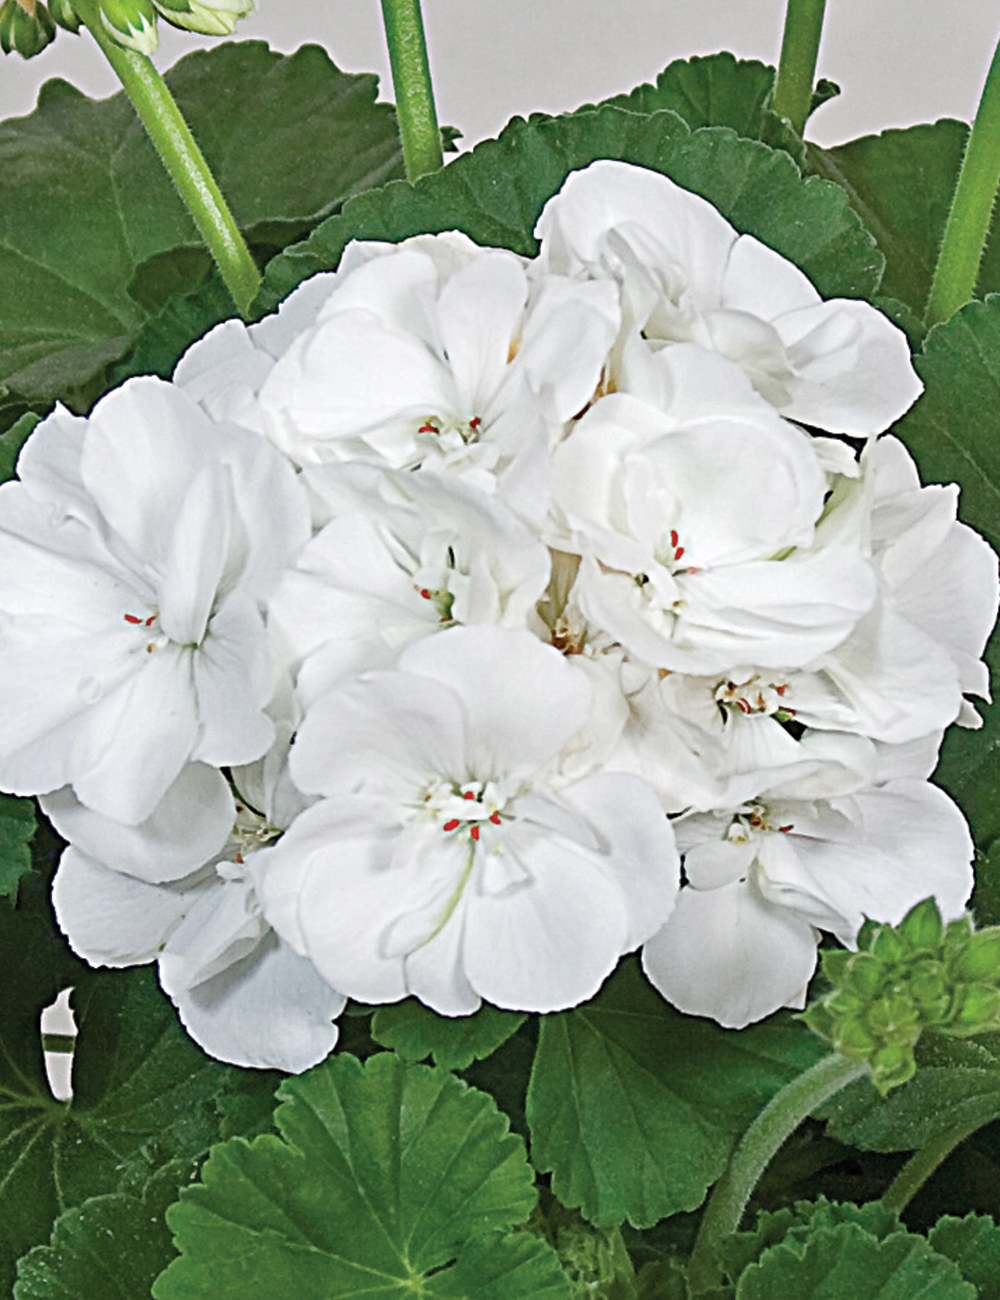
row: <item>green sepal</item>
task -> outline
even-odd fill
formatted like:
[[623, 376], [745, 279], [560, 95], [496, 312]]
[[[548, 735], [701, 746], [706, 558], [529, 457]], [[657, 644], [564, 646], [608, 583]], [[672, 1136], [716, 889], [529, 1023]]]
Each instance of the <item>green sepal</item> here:
[[148, 56], [155, 52], [158, 46], [157, 15], [151, 0], [100, 0], [100, 15], [102, 23], [108, 33], [118, 44]]
[[55, 26], [44, 3], [38, 3], [33, 16], [28, 14], [15, 0], [5, 0], [0, 7], [0, 48], [7, 54], [16, 52], [26, 59], [34, 57], [47, 47], [55, 37]]
[[972, 934], [969, 938], [966, 947], [954, 960], [953, 968], [955, 975], [964, 980], [979, 983], [995, 983], [1000, 981], [1000, 927], [991, 927]]
[[889, 1043], [876, 1050], [869, 1062], [872, 1073], [872, 1081], [874, 1085], [883, 1096], [893, 1089], [907, 1082], [915, 1075], [917, 1067], [912, 1045], [903, 1043]]
[[935, 949], [940, 945], [943, 936], [944, 928], [939, 909], [934, 898], [929, 897], [912, 908], [899, 926], [900, 933], [916, 948]]
[[253, 0], [234, 0], [230, 3], [219, 3], [212, 0], [181, 0], [181, 4], [173, 0], [154, 0], [155, 7], [163, 18], [173, 26], [205, 35], [222, 36], [231, 36], [234, 32], [238, 21], [253, 9]]
[[56, 25], [74, 34], [80, 30], [82, 23], [73, 6], [71, 0], [48, 0], [48, 9], [51, 16]]

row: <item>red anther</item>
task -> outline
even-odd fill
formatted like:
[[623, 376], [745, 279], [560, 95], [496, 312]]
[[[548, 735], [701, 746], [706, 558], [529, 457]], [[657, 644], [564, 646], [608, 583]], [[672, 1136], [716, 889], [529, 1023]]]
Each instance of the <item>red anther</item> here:
[[130, 614], [124, 614], [124, 621], [133, 625], [138, 625], [142, 623], [141, 618]]
[[738, 699], [736, 702], [738, 708], [745, 714], [751, 713], [752, 709], [748, 702], [744, 699]]
[[790, 832], [793, 828], [793, 824], [787, 824], [789, 825], [782, 826], [778, 828], [780, 833], [786, 833]]
[[478, 841], [480, 837], [480, 827], [477, 825], [475, 825], [470, 828], [470, 836], [474, 841]]
[[244, 857], [240, 852], [235, 855], [234, 861], [238, 864], [243, 865], [244, 863]]
[[680, 546], [675, 549], [674, 556], [675, 561], [679, 561], [685, 552], [685, 548], [682, 546]]
[[678, 533], [674, 528], [670, 532], [670, 544], [675, 549], [678, 545], [679, 537]]
[[437, 427], [433, 424], [428, 422], [421, 426], [418, 430], [419, 433], [438, 433], [439, 431]]
[[482, 423], [481, 417], [474, 417], [469, 422], [469, 428], [474, 431], [478, 430]]
[[758, 692], [757, 701], [757, 707], [762, 710], [766, 707], [765, 701], [762, 692]]
[[429, 589], [423, 588], [418, 590], [418, 594], [423, 598], [427, 600], [431, 600], [431, 593]]
[[494, 812], [489, 816], [489, 821], [495, 825], [501, 825], [501, 817], [498, 812]]
[[788, 684], [783, 684], [773, 687], [780, 696], [784, 696], [788, 688]]
[[456, 818], [450, 820], [444, 824], [442, 828], [446, 833], [457, 829], [460, 824], [460, 820]]
[[685, 571], [690, 575], [694, 575], [700, 572], [700, 569], [696, 567], [690, 567]]
[[476, 796], [474, 792], [470, 790], [464, 792], [462, 797], [467, 800], [475, 800]]
[[153, 615], [148, 618], [145, 622], [145, 627], [150, 627], [156, 620], [157, 615]]

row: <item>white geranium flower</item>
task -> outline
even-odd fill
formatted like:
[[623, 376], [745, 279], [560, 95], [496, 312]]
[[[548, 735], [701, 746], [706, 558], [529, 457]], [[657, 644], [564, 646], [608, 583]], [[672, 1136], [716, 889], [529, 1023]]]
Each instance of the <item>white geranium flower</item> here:
[[0, 787], [18, 793], [45, 793], [70, 785], [78, 801], [107, 817], [132, 824], [146, 820], [188, 762], [216, 766], [249, 762], [266, 751], [275, 733], [264, 711], [274, 686], [261, 610], [286, 564], [309, 537], [308, 504], [290, 466], [263, 440], [245, 430], [213, 424], [174, 386], [149, 377], [131, 381], [102, 400], [87, 421], [58, 410], [34, 431], [19, 459], [20, 480], [0, 487]]
[[303, 475], [315, 501], [314, 518], [326, 523], [286, 573], [269, 605], [269, 626], [298, 668], [298, 693], [305, 706], [345, 674], [392, 666], [405, 644], [455, 624], [495, 623], [522, 628], [541, 626], [534, 609], [549, 580], [549, 551], [503, 504], [459, 480], [389, 471], [366, 465], [313, 467]]
[[858, 543], [849, 538], [816, 545], [828, 478], [807, 434], [779, 417], [757, 396], [735, 366], [698, 348], [680, 344], [654, 358], [661, 375], [661, 403], [654, 407], [622, 393], [604, 397], [587, 412], [553, 454], [555, 542], [583, 555], [575, 595], [588, 621], [615, 637], [632, 655], [657, 668], [695, 673], [726, 672], [732, 664], [748, 662], [781, 669], [804, 664], [840, 643], [875, 599], [875, 579]]
[[[617, 292], [612, 284], [586, 285], [551, 275], [529, 284], [523, 259], [504, 250], [482, 248], [453, 232], [409, 240], [400, 245], [365, 245], [345, 253], [344, 269], [307, 292], [292, 339], [284, 321], [272, 329], [254, 361], [254, 327], [245, 335], [233, 330], [204, 355], [189, 354], [177, 371], [178, 381], [217, 409], [250, 419], [299, 465], [360, 459], [394, 468], [423, 468], [466, 478], [487, 491], [500, 490], [521, 516], [537, 518], [545, 508], [547, 444], [592, 396], [618, 325]], [[253, 416], [233, 393], [256, 363], [258, 373]], [[278, 336], [287, 344], [272, 365], [268, 354]]]
[[602, 160], [570, 175], [559, 193], [545, 206], [535, 231], [541, 242], [540, 270], [584, 278], [611, 278], [622, 285], [626, 332], [641, 333], [653, 349], [677, 342], [693, 342], [739, 363], [760, 393], [783, 415], [820, 428], [856, 435], [877, 434], [902, 415], [921, 392], [904, 334], [867, 302], [840, 299], [823, 302], [803, 271], [751, 236], [738, 234], [712, 205], [658, 173], [624, 163]]
[[291, 770], [299, 787], [324, 798], [300, 816], [280, 842], [259, 859], [265, 915], [285, 939], [349, 996], [384, 1003], [412, 994], [445, 1015], [471, 1014], [483, 999], [504, 1007], [547, 1012], [574, 1005], [594, 994], [622, 955], [650, 936], [670, 912], [679, 880], [673, 835], [652, 790], [636, 776], [605, 772], [574, 780], [560, 773], [560, 756], [588, 723], [592, 694], [588, 677], [525, 631], [493, 627], [452, 628], [407, 647], [394, 671], [369, 674], [336, 687], [308, 710], [292, 752]]
[[[675, 822], [688, 881], [666, 926], [644, 946], [643, 963], [649, 979], [665, 997], [685, 1013], [710, 1016], [729, 1028], [741, 1028], [784, 1006], [802, 1006], [816, 960], [816, 930], [829, 930], [850, 947], [865, 917], [896, 924], [920, 900], [933, 894], [946, 918], [958, 916], [971, 893], [973, 847], [965, 820], [956, 805], [939, 788], [912, 777], [896, 777], [880, 785], [864, 784], [863, 765], [852, 766], [846, 749], [839, 776], [836, 764], [778, 786], [728, 813], [700, 814]], [[816, 745], [828, 747], [861, 738], [815, 737]]]
[[[308, 802], [290, 786], [285, 769], [289, 734], [284, 727], [282, 739], [261, 762], [236, 774], [242, 786], [262, 801], [256, 810], [239, 791], [224, 843], [218, 845], [207, 862], [179, 877], [163, 874], [163, 853], [157, 854], [159, 833], [170, 817], [182, 816], [181, 785], [190, 795], [196, 778], [193, 774], [179, 781], [147, 824], [115, 829], [87, 810], [61, 808], [63, 829], [82, 833], [64, 852], [52, 887], [57, 920], [75, 951], [92, 965], [125, 966], [158, 960], [160, 982], [175, 1004], [186, 1030], [211, 1056], [237, 1065], [299, 1072], [323, 1060], [335, 1043], [338, 1030], [332, 1022], [344, 1007], [345, 997], [329, 986], [312, 965], [277, 936], [264, 917], [254, 882], [253, 861], [258, 851], [282, 833], [276, 811], [291, 819]], [[144, 832], [152, 861], [143, 861], [139, 851]]]

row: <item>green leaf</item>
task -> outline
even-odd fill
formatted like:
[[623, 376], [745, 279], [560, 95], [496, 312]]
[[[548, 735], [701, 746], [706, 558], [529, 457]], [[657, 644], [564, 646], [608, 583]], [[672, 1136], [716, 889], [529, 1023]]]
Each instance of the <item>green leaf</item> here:
[[552, 1190], [565, 1205], [579, 1207], [586, 1218], [602, 1226], [627, 1220], [635, 1227], [647, 1227], [670, 1214], [697, 1207], [723, 1170], [736, 1137], [777, 1090], [825, 1053], [822, 1043], [800, 1025], [781, 1015], [741, 1032], [724, 1031], [709, 1021], [684, 1016], [673, 1010], [645, 980], [635, 962], [625, 962], [592, 1002], [569, 1012], [543, 1018], [527, 1106], [535, 1168], [553, 1174]]
[[[71, 395], [127, 351], [151, 313], [159, 309], [167, 293], [197, 287], [205, 272], [199, 237], [124, 94], [95, 103], [61, 80], [45, 84], [33, 115], [0, 124], [0, 170], [4, 177], [4, 216], [0, 246], [0, 380], [21, 395], [37, 399]], [[261, 42], [229, 43], [187, 56], [166, 77], [244, 232], [253, 242], [278, 247], [339, 207], [346, 197], [402, 173], [393, 109], [375, 104], [376, 78], [341, 74], [318, 46], [306, 46], [290, 57], [273, 53]]]
[[970, 1213], [962, 1219], [952, 1216], [943, 1217], [929, 1233], [929, 1241], [934, 1250], [955, 1262], [964, 1278], [976, 1287], [979, 1300], [1000, 1300], [1000, 1229], [991, 1217]]
[[[915, 362], [926, 391], [896, 429], [918, 462], [924, 482], [961, 482], [960, 514], [964, 521], [982, 533], [995, 549], [1000, 549], [1000, 448], [995, 413], [1000, 403], [1000, 295], [992, 295], [984, 302], [970, 303], [946, 323], [932, 330]], [[985, 727], [976, 733], [953, 727], [946, 737], [935, 779], [958, 801], [972, 827], [978, 845], [986, 849], [1000, 834], [1000, 706], [977, 706], [985, 719]], [[1000, 669], [1000, 639], [995, 632], [985, 656], [992, 670]]]
[[919, 1067], [916, 1077], [882, 1100], [866, 1079], [844, 1089], [818, 1113], [829, 1121], [828, 1130], [835, 1139], [868, 1150], [887, 1152], [919, 1148], [941, 1132], [959, 1125], [983, 1126], [1000, 1115], [1000, 1035], [991, 1035], [978, 1039], [956, 1040], [927, 1035], [916, 1048]]
[[145, 1198], [124, 1194], [94, 1197], [61, 1215], [55, 1222], [51, 1244], [34, 1248], [18, 1262], [18, 1281], [14, 1289], [14, 1300], [135, 1300], [148, 1295], [152, 1283], [175, 1254], [165, 1219], [166, 1208], [176, 1197], [176, 1187], [165, 1183]]
[[773, 88], [775, 69], [757, 61], [738, 60], [727, 51], [714, 54], [673, 61], [658, 77], [655, 83], [643, 85], [628, 93], [615, 96], [601, 103], [635, 112], [648, 114], [667, 109], [675, 112], [693, 129], [709, 126], [730, 127], [740, 136], [760, 140], [762, 113]]
[[691, 132], [676, 115], [666, 110], [646, 117], [609, 107], [556, 119], [513, 120], [497, 140], [488, 141], [413, 186], [395, 182], [350, 201], [341, 215], [321, 224], [309, 239], [275, 258], [267, 268], [257, 308], [270, 311], [305, 277], [336, 266], [346, 243], [353, 238], [399, 240], [422, 231], [461, 230], [481, 244], [503, 246], [529, 256], [538, 251], [532, 232], [545, 201], [558, 190], [567, 174], [599, 158], [618, 158], [662, 172], [713, 202], [740, 231], [753, 234], [799, 264], [824, 296], [870, 297], [877, 289], [883, 261], [840, 188], [817, 179], [804, 180], [787, 154], [737, 137], [730, 129], [710, 128]]
[[485, 1003], [475, 1015], [460, 1017], [442, 1017], [413, 998], [401, 1003], [382, 1007], [374, 1013], [371, 1029], [372, 1037], [383, 1046], [397, 1050], [406, 1060], [419, 1061], [431, 1056], [437, 1065], [454, 1070], [464, 1069], [473, 1061], [489, 1056], [507, 1040], [525, 1020], [525, 1014], [503, 1011]]
[[975, 1287], [964, 1281], [955, 1263], [934, 1251], [923, 1238], [905, 1232], [895, 1233], [879, 1241], [854, 1223], [844, 1223], [817, 1231], [802, 1242], [790, 1242], [772, 1247], [742, 1275], [736, 1289], [736, 1300], [775, 1300], [779, 1297], [807, 1297], [811, 1300], [976, 1300]]
[[484, 1296], [504, 1300], [532, 1295], [569, 1298], [554, 1255], [540, 1242], [523, 1237], [510, 1242], [497, 1235], [527, 1217], [536, 1199], [523, 1144], [490, 1099], [443, 1070], [408, 1063], [383, 1053], [362, 1064], [354, 1057], [339, 1055], [281, 1087], [275, 1120], [282, 1137], [260, 1136], [252, 1144], [238, 1138], [213, 1149], [198, 1186], [187, 1189], [167, 1217], [182, 1253], [153, 1287], [157, 1300], [295, 1297], [300, 1300], [363, 1295], [369, 1300], [415, 1293], [438, 1296]]
[[975, 865], [976, 886], [969, 904], [978, 926], [993, 925], [1000, 923], [1000, 840], [995, 840], [986, 854], [978, 853]]
[[922, 319], [969, 127], [952, 119], [864, 137], [826, 151], [810, 145], [806, 155], [807, 170], [842, 184], [887, 260], [882, 292], [903, 301]]
[[904, 1230], [895, 1215], [884, 1209], [878, 1200], [862, 1205], [832, 1202], [821, 1196], [814, 1201], [798, 1201], [793, 1207], [760, 1214], [753, 1230], [735, 1233], [723, 1243], [720, 1252], [727, 1273], [733, 1282], [752, 1264], [758, 1262], [767, 1249], [784, 1241], [805, 1241], [814, 1231], [833, 1228], [842, 1223], [853, 1223], [879, 1241], [892, 1233]]
[[30, 844], [36, 829], [35, 809], [32, 800], [0, 796], [0, 897], [13, 900], [16, 896], [20, 879], [32, 871]]
[[[132, 1185], [141, 1188], [154, 1169], [174, 1157], [194, 1158], [217, 1138], [218, 1124], [213, 1101], [228, 1068], [206, 1057], [188, 1038], [150, 970], [92, 972], [69, 953], [51, 915], [43, 882], [36, 876], [24, 878], [17, 909], [0, 908], [0, 964], [5, 974], [0, 1010], [0, 1294], [10, 1294], [15, 1261], [30, 1248], [48, 1241], [55, 1216], [89, 1199]], [[61, 989], [71, 985], [79, 1033], [73, 1064], [74, 1097], [70, 1103], [58, 1102], [49, 1093], [41, 1047], [39, 1015]]]
[[17, 458], [25, 441], [40, 421], [41, 417], [35, 413], [29, 411], [24, 414], [0, 435], [0, 482], [8, 481], [15, 476]]

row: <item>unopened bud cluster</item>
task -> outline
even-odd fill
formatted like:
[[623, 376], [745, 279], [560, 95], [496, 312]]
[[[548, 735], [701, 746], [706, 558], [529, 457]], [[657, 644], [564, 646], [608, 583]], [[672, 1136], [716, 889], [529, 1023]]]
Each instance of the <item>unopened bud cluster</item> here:
[[0, 7], [0, 48], [5, 53], [19, 53], [24, 59], [32, 58], [46, 48], [54, 38], [57, 24], [75, 33], [79, 28], [80, 22], [69, 0], [50, 0], [47, 5], [40, 0], [4, 0]]
[[944, 926], [935, 900], [927, 899], [915, 906], [897, 927], [867, 921], [858, 935], [858, 951], [833, 950], [822, 953], [822, 970], [835, 988], [806, 1011], [802, 1018], [844, 1055], [869, 1061], [874, 1083], [883, 1094], [911, 1078], [917, 1069], [913, 1049], [925, 1029], [952, 1037], [965, 1037], [1000, 1028], [1000, 926], [976, 931], [968, 914]]
[[100, 0], [100, 14], [106, 30], [120, 44], [144, 54], [154, 53], [158, 43], [157, 20], [160, 16], [174, 26], [202, 34], [223, 36], [232, 35], [238, 20], [254, 10], [254, 0]]

